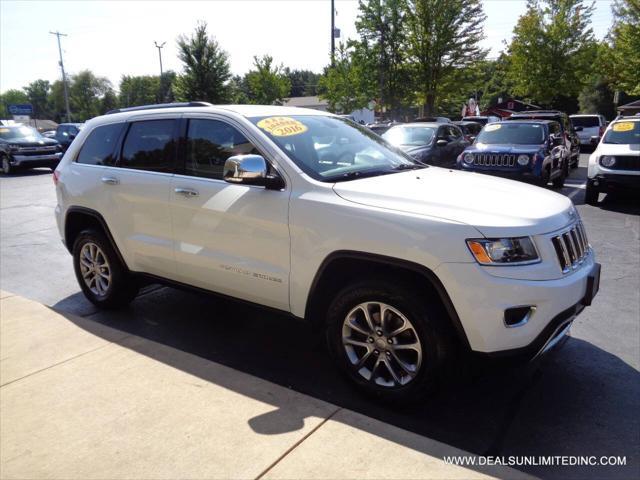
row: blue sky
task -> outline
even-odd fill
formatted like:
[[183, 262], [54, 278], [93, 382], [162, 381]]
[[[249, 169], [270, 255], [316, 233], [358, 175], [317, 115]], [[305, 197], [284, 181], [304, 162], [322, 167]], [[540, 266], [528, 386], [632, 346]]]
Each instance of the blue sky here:
[[[158, 58], [153, 41], [167, 41], [162, 55], [164, 68], [180, 71], [180, 64], [176, 56], [175, 38], [180, 34], [191, 32], [198, 20], [208, 21], [210, 31], [230, 54], [232, 73], [242, 74], [250, 69], [254, 55], [271, 54], [276, 60], [290, 67], [320, 71], [329, 60], [330, 0], [296, 0], [136, 1], [46, 1], [0, 0], [0, 91], [21, 87], [38, 78], [54, 80], [60, 77], [56, 39], [48, 32], [58, 30], [69, 35], [63, 38], [63, 52], [66, 70], [71, 74], [88, 68], [98, 75], [108, 77], [116, 87], [122, 74], [141, 75], [159, 73]], [[519, 15], [525, 11], [526, 2], [521, 0], [484, 0], [487, 17], [483, 46], [490, 49], [493, 57], [503, 48], [503, 40], [508, 40]], [[336, 26], [341, 29], [343, 39], [356, 36], [354, 22], [357, 15], [357, 0], [336, 0]], [[599, 0], [596, 5], [593, 28], [598, 38], [605, 36], [611, 23], [610, 0]]]

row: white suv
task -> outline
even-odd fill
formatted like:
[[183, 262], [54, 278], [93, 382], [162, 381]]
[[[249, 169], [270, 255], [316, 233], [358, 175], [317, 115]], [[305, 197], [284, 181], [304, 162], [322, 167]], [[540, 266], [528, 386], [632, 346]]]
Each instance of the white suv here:
[[595, 150], [590, 156], [588, 166], [588, 177], [586, 186], [585, 203], [593, 205], [597, 205], [599, 198], [599, 193], [613, 192], [622, 190], [636, 193], [640, 192], [640, 116], [620, 117], [610, 124]]
[[54, 175], [57, 191], [56, 217], [64, 243], [73, 255], [76, 275], [83, 292], [92, 303], [109, 309], [133, 300], [142, 279], [202, 289], [304, 317], [325, 334], [334, 360], [358, 386], [387, 400], [410, 399], [436, 385], [451, 362], [469, 352], [482, 356], [535, 357], [564, 338], [573, 319], [597, 293], [600, 271], [576, 210], [566, 196], [508, 180], [422, 165], [364, 127], [327, 113], [306, 109], [266, 106], [214, 106], [198, 102], [121, 110], [89, 121], [69, 148]]

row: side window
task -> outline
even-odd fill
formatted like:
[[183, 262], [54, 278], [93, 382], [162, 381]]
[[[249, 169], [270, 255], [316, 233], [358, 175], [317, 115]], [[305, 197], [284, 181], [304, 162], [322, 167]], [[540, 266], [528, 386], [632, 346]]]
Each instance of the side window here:
[[560, 128], [558, 123], [557, 123], [554, 122], [549, 124], [549, 130], [551, 135], [556, 135], [560, 133]]
[[122, 153], [118, 165], [119, 167], [158, 172], [171, 172], [176, 145], [174, 134], [176, 121], [172, 119], [165, 120], [152, 120], [135, 122], [131, 124], [122, 149]]
[[57, 128], [56, 135], [58, 137], [66, 137], [67, 135], [67, 126], [60, 126]]
[[463, 136], [460, 130], [456, 127], [452, 127], [450, 126], [449, 128], [451, 140], [459, 140]]
[[122, 128], [124, 124], [113, 124], [96, 127], [89, 135], [86, 139], [76, 159], [77, 163], [96, 165], [113, 165], [114, 159], [113, 155], [116, 143]]
[[188, 126], [185, 170], [185, 174], [194, 176], [218, 179], [222, 179], [224, 163], [230, 157], [236, 155], [260, 153], [237, 129], [221, 121], [201, 119], [191, 119]]

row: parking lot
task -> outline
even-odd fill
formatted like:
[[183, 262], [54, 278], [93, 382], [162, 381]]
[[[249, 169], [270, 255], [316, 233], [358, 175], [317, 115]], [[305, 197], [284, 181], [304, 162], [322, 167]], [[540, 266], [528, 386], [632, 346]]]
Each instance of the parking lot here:
[[147, 287], [128, 309], [116, 312], [99, 312], [81, 295], [73, 273], [71, 257], [61, 243], [54, 220], [55, 194], [50, 172], [43, 169], [0, 178], [0, 282], [2, 289], [43, 303], [59, 311], [79, 315], [97, 324], [107, 325], [235, 369], [467, 451], [482, 455], [562, 455], [627, 456], [625, 467], [554, 467], [532, 466], [519, 468], [526, 473], [547, 478], [631, 478], [640, 476], [640, 254], [640, 206], [635, 198], [607, 197], [597, 208], [583, 204], [587, 155], [582, 154], [579, 169], [573, 170], [562, 192], [575, 202], [602, 267], [601, 290], [592, 307], [586, 309], [573, 325], [569, 341], [539, 365], [473, 372], [422, 405], [401, 409], [376, 404], [357, 394], [332, 366], [324, 349], [312, 337], [311, 330], [302, 322], [234, 302], [158, 286]]

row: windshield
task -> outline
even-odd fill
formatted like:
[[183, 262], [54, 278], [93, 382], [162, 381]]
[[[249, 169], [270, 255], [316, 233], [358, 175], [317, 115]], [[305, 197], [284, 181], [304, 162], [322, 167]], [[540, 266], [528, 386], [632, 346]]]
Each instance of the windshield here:
[[35, 129], [31, 127], [23, 126], [18, 126], [16, 127], [0, 127], [0, 138], [4, 140], [13, 140], [27, 138], [42, 138], [41, 134]]
[[420, 146], [430, 144], [436, 133], [436, 127], [408, 126], [397, 126], [392, 128], [383, 134], [382, 137], [394, 146]]
[[603, 142], [610, 144], [640, 144], [640, 121], [620, 121], [613, 124], [611, 128], [606, 132]]
[[272, 140], [306, 173], [316, 180], [332, 182], [377, 175], [393, 173], [407, 169], [427, 167], [413, 159], [388, 143], [370, 130], [343, 118], [326, 116], [295, 116], [256, 117], [249, 119]]
[[540, 144], [544, 142], [544, 129], [542, 125], [536, 124], [511, 124], [504, 122], [486, 125], [478, 136], [476, 142], [486, 144], [510, 144], [525, 145]]
[[595, 116], [588, 116], [584, 117], [570, 117], [571, 124], [575, 127], [581, 127], [585, 128], [600, 127], [600, 121], [599, 117]]

